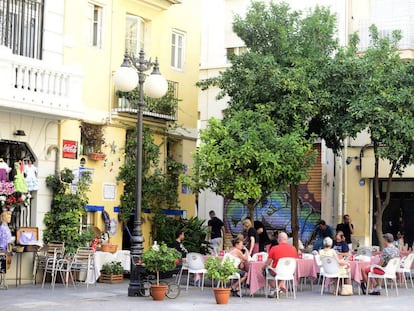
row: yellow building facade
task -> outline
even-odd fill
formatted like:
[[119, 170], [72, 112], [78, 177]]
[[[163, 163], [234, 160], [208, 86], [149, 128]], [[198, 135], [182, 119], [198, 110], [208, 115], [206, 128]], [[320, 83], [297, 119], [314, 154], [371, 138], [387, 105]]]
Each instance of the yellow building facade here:
[[[195, 85], [198, 79], [199, 31], [199, 1], [177, 1], [158, 0], [131, 1], [100, 0], [102, 1], [65, 1], [65, 33], [64, 58], [66, 63], [77, 63], [84, 75], [82, 98], [86, 110], [81, 120], [64, 120], [60, 122], [59, 143], [63, 148], [66, 141], [76, 141], [78, 148], [78, 155], [76, 159], [61, 158], [61, 167], [92, 170], [93, 178], [89, 199], [88, 225], [93, 225], [104, 231], [104, 223], [102, 217], [102, 209], [110, 215], [112, 228], [110, 235], [110, 243], [118, 245], [118, 249], [122, 248], [123, 224], [118, 221], [118, 209], [124, 185], [116, 179], [124, 162], [126, 134], [128, 129], [135, 128], [137, 111], [133, 103], [128, 103], [128, 108], [121, 103], [114, 87], [113, 76], [122, 63], [125, 51], [136, 56], [141, 48], [145, 51], [145, 58], [153, 60], [157, 57], [162, 75], [174, 85], [174, 93], [179, 99], [177, 112], [173, 115], [166, 115], [156, 112], [146, 113], [144, 108], [144, 126], [150, 128], [154, 141], [160, 148], [159, 170], [166, 171], [165, 160], [168, 155], [191, 168], [191, 153], [195, 148], [197, 129], [197, 101], [198, 91]], [[104, 160], [91, 160], [81, 137], [81, 122], [102, 126], [104, 136], [101, 151], [106, 155]], [[194, 195], [185, 193], [179, 187], [179, 204], [187, 217], [195, 216]], [[150, 242], [150, 214], [143, 213], [143, 234], [145, 238], [145, 248]]]

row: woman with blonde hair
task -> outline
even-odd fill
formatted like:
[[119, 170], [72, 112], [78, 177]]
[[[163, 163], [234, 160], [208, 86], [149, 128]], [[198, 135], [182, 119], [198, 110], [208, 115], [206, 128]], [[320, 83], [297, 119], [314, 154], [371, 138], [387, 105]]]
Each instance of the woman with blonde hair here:
[[256, 253], [258, 252], [259, 246], [258, 234], [256, 230], [254, 228], [250, 219], [244, 219], [243, 224], [244, 229], [246, 232], [246, 246], [249, 251], [250, 256], [252, 256]]

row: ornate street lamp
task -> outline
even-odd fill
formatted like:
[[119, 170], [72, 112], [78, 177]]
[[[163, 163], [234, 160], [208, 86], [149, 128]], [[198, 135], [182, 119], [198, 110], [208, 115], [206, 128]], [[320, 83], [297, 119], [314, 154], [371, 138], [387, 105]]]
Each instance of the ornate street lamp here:
[[[137, 117], [137, 139], [136, 164], [135, 210], [134, 225], [131, 240], [131, 247], [130, 251], [131, 259], [131, 268], [130, 281], [128, 291], [128, 296], [141, 296], [142, 281], [141, 276], [144, 269], [141, 264], [141, 259], [143, 251], [143, 246], [144, 238], [142, 234], [141, 221], [142, 182], [142, 139], [143, 119], [144, 95], [154, 98], [160, 98], [166, 94], [168, 87], [167, 81], [160, 73], [157, 58], [154, 63], [144, 58], [144, 51], [141, 50], [138, 58], [125, 53], [123, 64], [114, 74], [114, 80], [115, 88], [121, 91], [128, 92], [133, 90], [139, 84], [139, 95]], [[144, 72], [151, 69], [153, 67], [153, 72], [147, 78]]]

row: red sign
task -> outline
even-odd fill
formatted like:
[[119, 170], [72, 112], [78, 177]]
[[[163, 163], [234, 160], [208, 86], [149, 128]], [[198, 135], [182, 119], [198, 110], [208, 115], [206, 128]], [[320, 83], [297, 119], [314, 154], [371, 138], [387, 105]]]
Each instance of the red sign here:
[[62, 154], [63, 158], [77, 159], [77, 141], [63, 140], [63, 152]]

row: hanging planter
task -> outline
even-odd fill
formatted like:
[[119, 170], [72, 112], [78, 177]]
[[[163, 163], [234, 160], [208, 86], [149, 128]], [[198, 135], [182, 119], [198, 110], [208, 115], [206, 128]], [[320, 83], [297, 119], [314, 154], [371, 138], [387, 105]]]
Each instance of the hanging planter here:
[[100, 161], [105, 159], [106, 157], [107, 156], [103, 153], [97, 152], [90, 152], [88, 156], [89, 158], [90, 159], [96, 161]]

